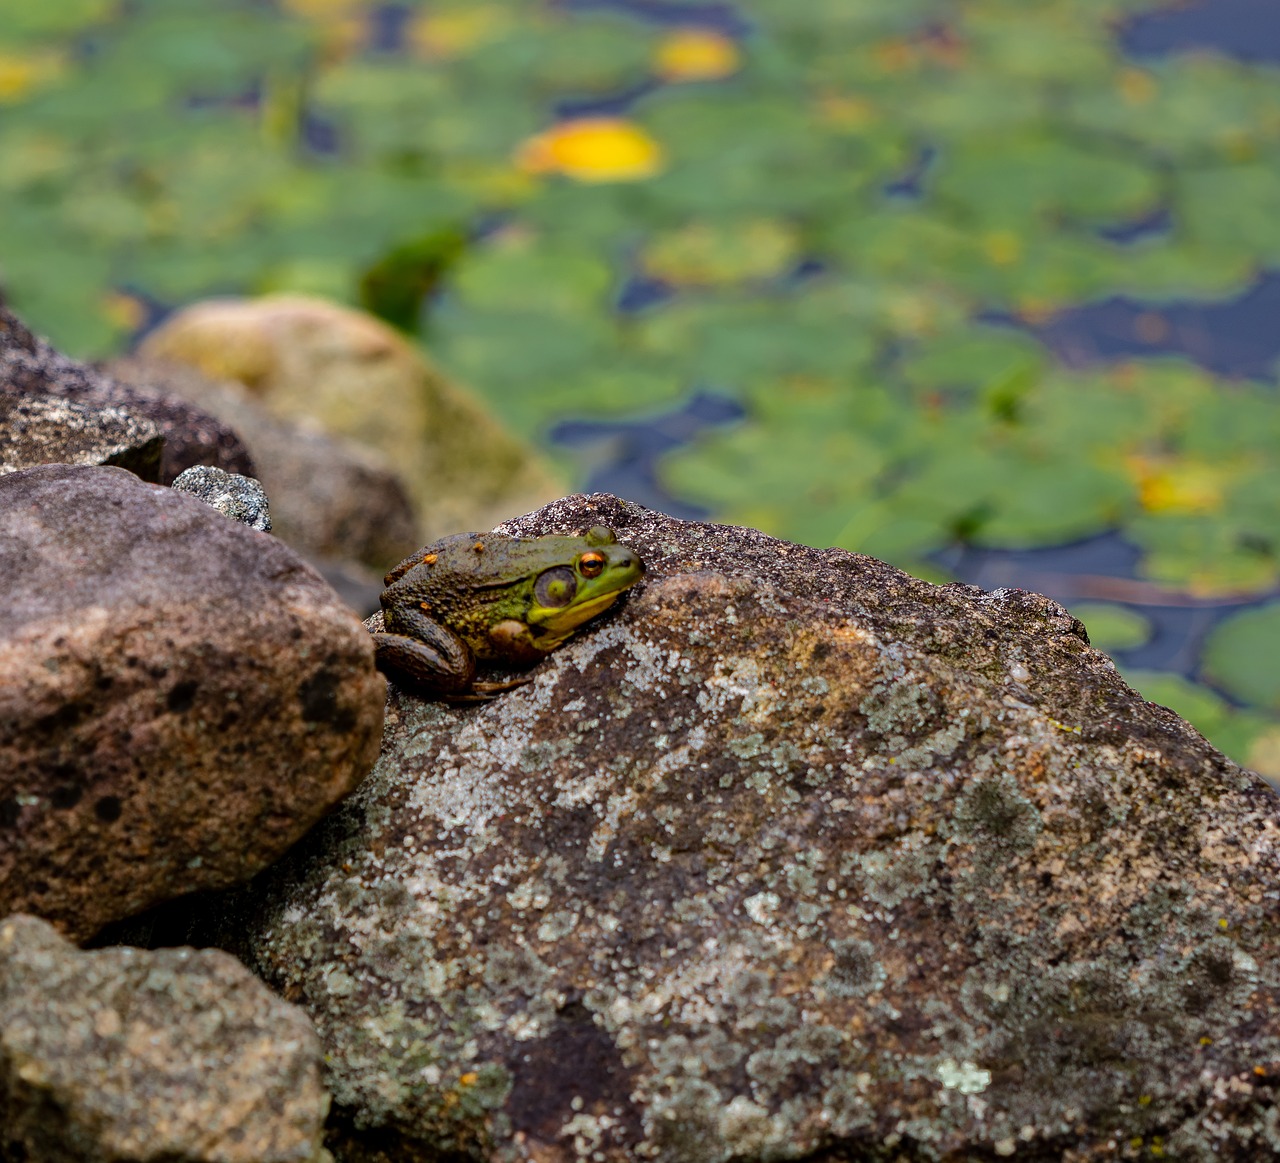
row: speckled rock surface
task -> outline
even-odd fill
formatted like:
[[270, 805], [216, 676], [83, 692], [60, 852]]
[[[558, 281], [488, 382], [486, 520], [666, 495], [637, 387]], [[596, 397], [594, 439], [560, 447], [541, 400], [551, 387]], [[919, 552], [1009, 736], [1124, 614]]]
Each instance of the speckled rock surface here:
[[440, 1148], [496, 1160], [650, 1159], [686, 1163], [797, 1158], [935, 1160], [1156, 1158], [1270, 1160], [1280, 1151], [1280, 1006], [1280, 800], [1261, 779], [1236, 767], [1169, 711], [1141, 700], [1058, 604], [1034, 594], [926, 584], [865, 556], [789, 545], [751, 530], [676, 521], [606, 497], [577, 497], [501, 528], [529, 535], [609, 523], [646, 558], [649, 576], [597, 625], [545, 660], [532, 683], [474, 708], [424, 702], [392, 689], [382, 759], [361, 789], [245, 898], [229, 927], [258, 971], [314, 1017], [327, 1050], [337, 1115], [334, 1151], [346, 1160], [423, 1161]]
[[64, 356], [30, 332], [13, 313], [0, 304], [0, 396], [56, 396], [89, 409], [118, 408], [156, 425], [164, 439], [158, 479], [168, 485], [181, 471], [195, 464], [211, 464], [232, 472], [254, 476], [254, 467], [243, 444], [231, 429], [203, 410], [173, 396], [125, 386], [81, 363]]
[[231, 519], [263, 532], [271, 532], [272, 526], [268, 497], [260, 482], [255, 479], [227, 472], [211, 466], [194, 466], [179, 474], [171, 486], [175, 491], [184, 492], [196, 497]]
[[277, 998], [231, 957], [216, 950], [115, 948], [82, 953], [38, 918], [16, 915], [0, 921], [0, 1158], [28, 1163], [324, 1163], [331, 1158], [320, 1143], [329, 1099], [320, 1080], [320, 1046], [303, 1012]]
[[114, 468], [47, 466], [0, 476], [0, 804], [0, 914], [19, 910], [43, 916], [76, 938], [167, 897], [244, 880], [277, 857], [368, 771], [378, 751], [385, 686], [374, 669], [372, 644], [359, 622], [317, 575], [274, 538], [233, 522], [202, 502]]
[[32, 396], [0, 392], [0, 474], [49, 463], [115, 466], [125, 468], [147, 481], [158, 481], [164, 441], [155, 425], [116, 407], [86, 408], [55, 396]]
[[121, 380], [188, 399], [220, 418], [242, 435], [258, 468], [263, 486], [272, 500], [274, 533], [311, 560], [360, 562], [376, 570], [377, 590], [381, 590], [381, 575], [420, 544], [417, 515], [402, 482], [382, 456], [356, 442], [332, 436], [307, 419], [294, 420], [274, 414], [237, 381], [214, 382], [188, 366], [125, 358], [107, 366]]
[[138, 350], [141, 358], [183, 363], [216, 380], [237, 379], [276, 416], [318, 421], [328, 433], [349, 438], [379, 452], [406, 483], [422, 520], [419, 543], [465, 529], [483, 529], [510, 514], [539, 505], [564, 492], [557, 474], [530, 446], [512, 436], [478, 400], [453, 383], [403, 336], [377, 318], [322, 299], [293, 295], [272, 295], [253, 300], [219, 299], [196, 303], [176, 313], [148, 336]]

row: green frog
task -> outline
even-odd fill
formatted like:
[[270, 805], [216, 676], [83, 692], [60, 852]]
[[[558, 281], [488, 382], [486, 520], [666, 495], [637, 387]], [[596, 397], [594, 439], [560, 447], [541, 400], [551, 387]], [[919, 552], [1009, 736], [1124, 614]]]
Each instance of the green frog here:
[[420, 692], [461, 700], [482, 699], [530, 680], [495, 683], [476, 682], [477, 659], [518, 667], [533, 664], [565, 641], [579, 626], [611, 605], [620, 594], [643, 577], [644, 565], [635, 550], [618, 542], [612, 529], [598, 525], [581, 534], [520, 538], [491, 533], [454, 535], [435, 542], [406, 559], [387, 574], [381, 598], [385, 631], [374, 635], [377, 666], [399, 682]]

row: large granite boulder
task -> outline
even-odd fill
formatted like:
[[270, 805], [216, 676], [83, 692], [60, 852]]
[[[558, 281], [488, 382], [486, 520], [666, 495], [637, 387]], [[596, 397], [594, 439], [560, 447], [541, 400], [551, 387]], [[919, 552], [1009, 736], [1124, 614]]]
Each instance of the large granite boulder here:
[[[0, 304], [0, 398], [56, 397], [91, 412], [108, 409], [122, 411], [137, 420], [150, 421], [164, 439], [158, 470], [160, 483], [168, 484], [185, 469], [200, 463], [251, 476], [255, 471], [246, 449], [232, 429], [201, 409], [173, 396], [122, 385], [85, 365], [64, 356], [29, 331], [14, 314]], [[83, 456], [73, 462], [85, 463]]]
[[83, 953], [34, 916], [14, 915], [0, 922], [0, 1158], [25, 1163], [323, 1163], [331, 1158], [321, 1145], [328, 1098], [320, 1080], [320, 1043], [303, 1012], [276, 997], [233, 958], [217, 950], [112, 948]]
[[[146, 338], [138, 350], [143, 359], [183, 363], [216, 380], [238, 380], [277, 416], [318, 421], [330, 434], [344, 436], [379, 451], [408, 486], [423, 520], [422, 542], [463, 529], [485, 528], [513, 513], [541, 504], [565, 491], [553, 471], [530, 447], [514, 438], [478, 401], [452, 383], [400, 334], [374, 317], [320, 299], [279, 294], [255, 300], [222, 299], [198, 303], [175, 314]], [[265, 481], [274, 500], [279, 491]]]
[[229, 519], [197, 498], [144, 482], [122, 469], [51, 465], [0, 476], [0, 740], [0, 910], [38, 913], [77, 939], [164, 898], [246, 879], [276, 858], [365, 775], [377, 754], [385, 687], [374, 667], [370, 637], [327, 585], [278, 540]]
[[789, 1159], [1272, 1159], [1280, 1149], [1280, 1007], [1280, 802], [1265, 782], [1226, 759], [1172, 712], [1141, 700], [1062, 607], [1036, 594], [926, 584], [864, 555], [790, 545], [749, 529], [676, 521], [606, 496], [568, 498], [501, 529], [531, 535], [608, 523], [647, 560], [649, 576], [606, 617], [540, 664], [531, 683], [477, 707], [425, 701], [392, 688], [382, 758], [355, 796], [232, 908], [223, 933], [271, 983], [312, 1015], [326, 1048], [341, 1159], [406, 1163], [447, 1153], [492, 1160], [654, 1159], [678, 1163]]

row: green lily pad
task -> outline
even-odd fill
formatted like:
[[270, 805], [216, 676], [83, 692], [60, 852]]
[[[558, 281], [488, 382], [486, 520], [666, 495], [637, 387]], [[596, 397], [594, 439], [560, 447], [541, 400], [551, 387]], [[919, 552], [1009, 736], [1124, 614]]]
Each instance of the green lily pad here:
[[42, 38], [79, 32], [106, 19], [116, 6], [115, 0], [59, 0], [55, 3], [30, 3], [26, 0], [0, 0], [0, 36], [5, 40], [13, 40]]
[[1280, 711], [1280, 626], [1280, 602], [1273, 602], [1232, 616], [1220, 624], [1209, 637], [1204, 652], [1204, 670], [1207, 677], [1231, 695], [1252, 706]]
[[1085, 624], [1092, 646], [1108, 653], [1133, 649], [1146, 643], [1151, 637], [1153, 629], [1149, 620], [1141, 614], [1129, 608], [1111, 603], [1093, 602], [1082, 602], [1071, 605], [1071, 613]]
[[1244, 255], [1255, 261], [1274, 262], [1280, 259], [1280, 216], [1275, 212], [1280, 200], [1280, 175], [1273, 162], [1269, 164], [1250, 164], [1194, 170], [1179, 174], [1175, 186], [1174, 211], [1180, 227], [1191, 241], [1214, 253]]
[[696, 222], [658, 236], [643, 248], [640, 261], [648, 273], [676, 286], [712, 286], [766, 279], [783, 273], [796, 261], [801, 247], [797, 229], [784, 221], [764, 218], [742, 220], [723, 218]]

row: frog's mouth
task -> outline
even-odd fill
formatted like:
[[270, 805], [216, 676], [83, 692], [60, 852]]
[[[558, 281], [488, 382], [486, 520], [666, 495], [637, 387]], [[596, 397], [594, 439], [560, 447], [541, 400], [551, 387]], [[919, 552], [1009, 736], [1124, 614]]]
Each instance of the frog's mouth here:
[[576, 603], [563, 609], [543, 609], [530, 614], [529, 621], [538, 627], [540, 635], [561, 638], [569, 634], [579, 626], [611, 605], [619, 596], [618, 590]]

